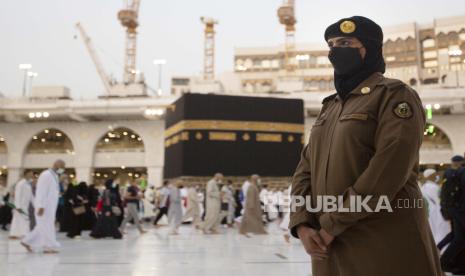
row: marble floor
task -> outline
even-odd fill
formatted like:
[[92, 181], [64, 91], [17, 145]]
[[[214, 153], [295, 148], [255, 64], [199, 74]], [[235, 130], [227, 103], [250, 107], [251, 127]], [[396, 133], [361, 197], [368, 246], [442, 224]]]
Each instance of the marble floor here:
[[123, 275], [142, 276], [149, 275], [176, 276], [180, 275], [185, 276], [258, 276], [262, 275], [271, 276], [285, 275], [300, 276], [310, 276], [310, 260], [297, 240], [293, 240], [290, 244], [285, 244], [280, 231], [275, 225], [271, 225], [269, 230], [270, 234], [263, 236], [240, 236], [235, 229], [221, 229], [225, 233], [221, 235], [204, 235], [188, 226], [183, 225], [178, 236], [169, 236], [167, 227], [162, 227], [156, 230], [152, 229], [141, 237], [135, 229], [129, 229], [127, 234], [123, 240], [92, 240], [86, 232], [80, 240], [70, 240], [60, 233], [59, 240], [63, 246], [59, 255], [29, 254], [20, 246], [18, 241], [8, 240], [6, 232], [0, 232], [0, 276], [7, 276], [29, 275], [34, 276], [83, 276], [100, 275], [116, 276]]

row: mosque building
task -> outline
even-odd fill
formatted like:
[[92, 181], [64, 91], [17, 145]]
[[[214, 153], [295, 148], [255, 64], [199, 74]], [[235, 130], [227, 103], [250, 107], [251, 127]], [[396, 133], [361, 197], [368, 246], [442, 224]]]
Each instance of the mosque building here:
[[[233, 71], [218, 76], [214, 85], [203, 82], [197, 77], [172, 77], [171, 95], [136, 97], [112, 97], [92, 99], [72, 99], [67, 87], [33, 87], [29, 97], [15, 98], [0, 97], [0, 179], [12, 183], [18, 180], [22, 170], [30, 169], [36, 172], [48, 167], [58, 158], [66, 160], [69, 176], [90, 183], [98, 183], [109, 177], [123, 175], [128, 178], [147, 177], [149, 183], [159, 186], [163, 178], [165, 142], [165, 110], [184, 93], [211, 93], [232, 95], [302, 99], [304, 103], [305, 133], [307, 137], [321, 106], [322, 99], [333, 93], [333, 71], [327, 57], [328, 48], [325, 44], [296, 44], [295, 55], [290, 59], [295, 68], [291, 74], [283, 66], [284, 46], [255, 48], [235, 48]], [[422, 99], [428, 119], [420, 156], [420, 164], [439, 166], [446, 165], [453, 154], [462, 154], [465, 150], [465, 51], [465, 16], [436, 19], [425, 25], [410, 23], [385, 28], [384, 54], [387, 65], [386, 76], [400, 79], [415, 88]]]

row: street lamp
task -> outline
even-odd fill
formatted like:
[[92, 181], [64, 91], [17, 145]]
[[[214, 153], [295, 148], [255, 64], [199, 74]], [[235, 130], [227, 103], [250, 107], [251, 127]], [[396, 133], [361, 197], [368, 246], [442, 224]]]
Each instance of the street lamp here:
[[[29, 94], [31, 94], [32, 88], [32, 83], [34, 78], [38, 77], [38, 73], [29, 71], [28, 74], [29, 80], [30, 78], [29, 85]], [[24, 94], [23, 96], [25, 96]]]
[[[455, 50], [450, 50], [448, 53], [450, 57], [461, 57], [463, 53], [463, 51], [459, 49], [453, 49]], [[457, 64], [457, 66], [455, 70], [456, 74], [456, 86], [458, 89], [459, 85], [459, 67], [457, 67], [461, 65]]]
[[162, 66], [166, 64], [166, 60], [164, 59], [155, 59], [154, 61], [153, 59], [153, 64], [158, 66], [158, 87], [157, 92], [158, 96], [161, 96], [162, 92]]
[[27, 80], [29, 70], [33, 67], [32, 66], [31, 64], [19, 64], [19, 66], [18, 66], [20, 70], [24, 71], [24, 76], [23, 83], [22, 94], [24, 98], [26, 96], [26, 92]]

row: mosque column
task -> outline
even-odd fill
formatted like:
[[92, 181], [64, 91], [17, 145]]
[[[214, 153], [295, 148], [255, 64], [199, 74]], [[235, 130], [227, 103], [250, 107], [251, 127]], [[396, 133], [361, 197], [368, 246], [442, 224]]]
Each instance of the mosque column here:
[[162, 185], [163, 177], [163, 167], [158, 166], [154, 166], [152, 167], [147, 167], [148, 183], [150, 185], [154, 185], [155, 187], [159, 187]]
[[8, 167], [7, 185], [7, 187], [9, 187], [15, 184], [21, 177], [21, 175], [22, 169], [17, 167]]
[[76, 180], [79, 182], [85, 181], [87, 184], [91, 184], [92, 183], [92, 179], [91, 175], [92, 169], [91, 167], [75, 167], [76, 176]]
[[85, 123], [77, 123], [75, 127], [68, 132], [72, 133], [74, 150], [75, 151], [74, 160], [72, 165], [75, 170], [76, 174], [76, 179], [78, 182], [83, 181], [88, 184], [92, 184], [93, 180], [91, 173], [93, 172], [93, 168], [94, 152], [95, 148], [91, 145], [95, 145], [99, 135], [99, 131], [96, 130], [95, 124], [91, 122]]
[[9, 148], [7, 155], [7, 163], [6, 165], [8, 170], [7, 183], [8, 187], [15, 184], [21, 177], [24, 169], [23, 164], [23, 156], [22, 151], [26, 144], [27, 144], [28, 140], [23, 137], [16, 139], [8, 139], [9, 143], [8, 144]]

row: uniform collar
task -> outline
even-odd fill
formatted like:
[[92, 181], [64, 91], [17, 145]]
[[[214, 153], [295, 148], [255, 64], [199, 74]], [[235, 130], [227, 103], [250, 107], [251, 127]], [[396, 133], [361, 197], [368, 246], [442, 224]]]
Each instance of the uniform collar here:
[[[362, 82], [346, 96], [346, 99], [350, 97], [350, 95], [366, 95], [374, 91], [375, 86], [384, 79], [384, 75], [378, 72], [375, 72]], [[336, 94], [334, 98], [334, 99], [338, 101], [341, 100], [340, 96]], [[367, 93], [362, 93], [362, 89], [370, 89], [368, 90], [369, 92]]]

